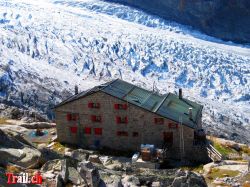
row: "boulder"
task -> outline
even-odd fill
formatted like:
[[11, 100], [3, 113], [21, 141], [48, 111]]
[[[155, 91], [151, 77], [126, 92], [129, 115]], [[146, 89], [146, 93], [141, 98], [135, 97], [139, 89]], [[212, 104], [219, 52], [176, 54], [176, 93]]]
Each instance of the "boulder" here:
[[65, 186], [62, 178], [60, 174], [59, 173], [56, 177], [56, 183], [55, 187], [64, 187]]
[[91, 163], [95, 163], [102, 164], [102, 163], [98, 155], [90, 155], [88, 159], [88, 161], [93, 162]]
[[25, 168], [35, 168], [39, 163], [41, 155], [40, 151], [39, 151], [35, 148], [25, 144], [19, 141], [13, 136], [7, 133], [2, 130], [0, 130], [0, 147], [1, 145], [0, 152], [1, 159], [0, 160], [0, 164], [5, 165], [9, 163], [9, 162]]
[[71, 183], [75, 185], [79, 185], [83, 183], [83, 179], [82, 178], [78, 172], [74, 167], [69, 167], [68, 170], [69, 175], [68, 179]]
[[241, 151], [241, 148], [239, 144], [235, 143], [230, 146], [230, 147], [237, 151], [237, 152]]
[[59, 172], [60, 171], [62, 166], [61, 165], [61, 160], [57, 159], [53, 160], [51, 160], [46, 162], [41, 168], [41, 172], [42, 172], [54, 171], [52, 172], [57, 171]]
[[72, 151], [71, 156], [69, 153], [70, 157], [72, 157], [74, 159], [78, 160], [79, 162], [86, 161], [89, 156], [89, 153], [84, 150], [80, 149], [79, 149]]
[[46, 162], [50, 160], [61, 159], [63, 158], [63, 155], [60, 154], [53, 150], [46, 148], [42, 148], [38, 150], [41, 152], [41, 157], [40, 162], [41, 164], [45, 164]]
[[[102, 187], [102, 186], [113, 187], [121, 187], [123, 186], [121, 180], [121, 176], [119, 175], [113, 175], [109, 173], [103, 171], [101, 172], [100, 173], [101, 177], [103, 180], [101, 184], [99, 185]], [[103, 183], [105, 184], [102, 184]]]
[[106, 168], [111, 170], [120, 171], [123, 169], [123, 165], [121, 163], [118, 162], [105, 166]]
[[138, 186], [140, 185], [140, 181], [139, 180], [136, 176], [130, 175], [125, 175], [122, 180], [122, 183], [124, 187], [133, 187]]
[[203, 176], [197, 173], [189, 171], [178, 170], [176, 173], [176, 175], [173, 182], [171, 186], [174, 187], [180, 187], [178, 186], [187, 187], [196, 187], [194, 186], [201, 187], [207, 187], [207, 185]]
[[111, 157], [107, 156], [100, 156], [99, 158], [103, 165], [105, 166], [109, 165], [113, 163]]
[[94, 187], [98, 187], [100, 182], [100, 176], [98, 171], [97, 168], [95, 168], [91, 162], [87, 161], [84, 161], [80, 163], [79, 162], [78, 171], [80, 174], [80, 175], [84, 180], [87, 184], [89, 186]]
[[150, 186], [155, 187], [161, 187], [161, 183], [158, 181], [156, 182], [152, 182], [152, 185]]
[[54, 171], [48, 171], [44, 173], [42, 173], [42, 177], [48, 179], [54, 179], [56, 175], [52, 172]]
[[68, 165], [68, 161], [69, 160], [65, 159], [61, 161], [61, 170], [60, 175], [63, 182], [65, 185], [68, 181], [69, 175]]

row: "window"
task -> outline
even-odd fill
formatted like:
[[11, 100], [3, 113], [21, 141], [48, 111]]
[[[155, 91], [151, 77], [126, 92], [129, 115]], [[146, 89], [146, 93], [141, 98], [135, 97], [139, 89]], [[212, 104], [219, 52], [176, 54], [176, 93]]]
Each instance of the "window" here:
[[127, 104], [114, 104], [114, 108], [117, 110], [127, 110]]
[[138, 137], [139, 135], [139, 133], [137, 132], [133, 132], [132, 136], [133, 134], [133, 137]]
[[102, 135], [102, 128], [94, 128], [94, 131], [95, 135]]
[[154, 118], [155, 125], [156, 124], [163, 125], [164, 123], [164, 118]]
[[128, 132], [124, 131], [117, 131], [117, 136], [128, 136]]
[[102, 120], [101, 116], [91, 115], [91, 121], [94, 122], [101, 122]]
[[66, 117], [67, 119], [67, 121], [71, 121], [72, 117], [72, 116], [69, 112]]
[[169, 123], [168, 126], [170, 129], [177, 129], [178, 128], [178, 124], [176, 123]]
[[91, 134], [91, 128], [89, 127], [85, 127], [84, 131], [86, 135], [87, 134]]
[[88, 104], [88, 108], [100, 108], [100, 103], [89, 102]]
[[116, 123], [119, 124], [127, 124], [128, 123], [128, 119], [129, 118], [125, 117], [116, 116]]
[[71, 114], [73, 113], [68, 113], [67, 116], [67, 121], [75, 121], [79, 120], [79, 114], [75, 113]]
[[71, 115], [72, 117], [72, 121], [76, 121], [79, 120], [79, 114], [75, 113]]
[[163, 132], [164, 141], [167, 145], [171, 147], [173, 144], [173, 132]]
[[70, 127], [71, 134], [72, 133], [74, 134], [77, 133], [77, 127]]

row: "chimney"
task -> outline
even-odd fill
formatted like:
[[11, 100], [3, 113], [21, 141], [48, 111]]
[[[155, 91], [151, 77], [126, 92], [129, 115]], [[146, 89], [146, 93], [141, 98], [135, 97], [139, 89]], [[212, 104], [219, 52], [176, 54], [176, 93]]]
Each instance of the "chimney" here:
[[192, 115], [192, 108], [190, 106], [189, 111], [189, 119], [192, 120], [193, 120]]
[[182, 97], [182, 89], [180, 87], [179, 92], [179, 99], [182, 99], [183, 95]]
[[75, 95], [79, 94], [78, 93], [78, 87], [79, 86], [75, 85]]

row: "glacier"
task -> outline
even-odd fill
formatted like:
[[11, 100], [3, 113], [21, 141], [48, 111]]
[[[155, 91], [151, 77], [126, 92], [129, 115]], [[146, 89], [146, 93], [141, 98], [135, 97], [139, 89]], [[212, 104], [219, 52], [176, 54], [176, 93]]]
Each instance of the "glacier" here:
[[203, 122], [207, 132], [219, 136], [250, 143], [250, 46], [235, 44], [231, 42], [225, 42], [196, 31], [190, 27], [171, 22], [127, 6], [96, 0], [43, 0], [39, 1], [31, 0], [0, 0], [0, 101], [7, 103], [29, 108], [34, 108], [51, 116], [53, 106], [73, 93], [75, 84], [82, 91], [115, 78], [119, 78], [160, 93], [172, 92], [177, 94], [178, 88], [183, 88], [184, 96], [204, 105]]

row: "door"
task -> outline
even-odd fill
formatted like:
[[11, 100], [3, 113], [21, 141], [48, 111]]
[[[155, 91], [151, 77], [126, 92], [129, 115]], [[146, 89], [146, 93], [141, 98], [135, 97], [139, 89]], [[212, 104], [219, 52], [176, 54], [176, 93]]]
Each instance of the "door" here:
[[173, 144], [173, 132], [165, 132], [163, 133], [164, 137], [164, 140], [165, 144], [169, 145], [167, 146], [172, 146]]

